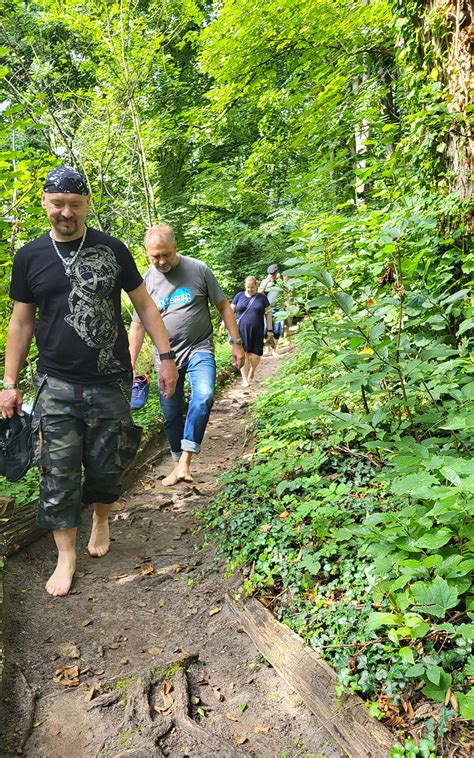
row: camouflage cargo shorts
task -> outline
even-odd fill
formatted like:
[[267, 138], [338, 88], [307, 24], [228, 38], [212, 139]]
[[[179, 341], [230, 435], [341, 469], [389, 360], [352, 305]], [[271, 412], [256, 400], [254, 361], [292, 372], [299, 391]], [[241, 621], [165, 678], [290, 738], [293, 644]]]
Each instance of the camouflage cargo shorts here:
[[96, 502], [110, 504], [117, 500], [121, 493], [121, 483], [124, 472], [133, 460], [139, 447], [142, 430], [133, 424], [129, 403], [131, 384], [125, 380], [103, 385], [91, 385], [73, 384], [57, 378], [36, 374], [35, 381], [37, 396], [32, 425], [35, 460], [40, 471], [40, 497], [37, 523], [40, 527], [57, 530], [79, 526], [81, 519], [81, 505]]

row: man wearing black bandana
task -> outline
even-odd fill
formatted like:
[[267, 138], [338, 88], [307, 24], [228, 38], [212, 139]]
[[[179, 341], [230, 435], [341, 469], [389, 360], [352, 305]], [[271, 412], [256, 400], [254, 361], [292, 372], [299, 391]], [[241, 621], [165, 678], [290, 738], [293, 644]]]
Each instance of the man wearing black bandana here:
[[37, 521], [39, 526], [52, 530], [58, 553], [57, 567], [45, 586], [49, 594], [59, 596], [69, 592], [75, 569], [77, 528], [81, 518], [81, 504], [94, 504], [91, 536], [88, 545], [90, 555], [100, 557], [109, 550], [108, 514], [120, 494], [123, 473], [133, 459], [140, 441], [140, 430], [133, 425], [130, 414], [131, 365], [127, 336], [121, 314], [121, 289], [126, 291], [164, 361], [164, 372], [160, 376], [160, 391], [164, 397], [172, 397], [178, 376], [170, 351], [169, 341], [159, 312], [147, 292], [130, 252], [124, 244], [109, 235], [85, 226], [91, 197], [85, 179], [77, 170], [67, 166], [59, 166], [48, 173], [43, 188], [41, 203], [52, 229], [20, 249], [14, 259], [10, 295], [15, 302], [8, 330], [3, 388], [0, 392], [0, 405], [4, 419], [21, 412], [22, 396], [16, 384], [35, 332], [39, 356], [35, 380], [37, 395], [32, 427], [36, 459], [40, 470], [40, 497]]

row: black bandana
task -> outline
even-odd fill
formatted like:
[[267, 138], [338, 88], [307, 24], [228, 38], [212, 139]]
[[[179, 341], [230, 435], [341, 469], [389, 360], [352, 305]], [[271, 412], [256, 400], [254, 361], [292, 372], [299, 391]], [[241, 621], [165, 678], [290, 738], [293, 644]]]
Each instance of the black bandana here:
[[82, 174], [74, 168], [62, 165], [50, 170], [46, 177], [45, 183], [43, 189], [47, 193], [75, 194], [84, 195], [88, 195], [89, 193], [86, 182]]

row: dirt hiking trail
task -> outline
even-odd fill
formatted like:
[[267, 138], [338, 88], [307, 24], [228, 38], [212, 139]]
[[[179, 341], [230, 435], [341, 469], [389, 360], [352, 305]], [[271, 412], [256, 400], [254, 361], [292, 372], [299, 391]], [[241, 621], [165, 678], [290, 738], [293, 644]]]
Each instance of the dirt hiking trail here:
[[233, 756], [257, 756], [267, 758], [334, 757], [342, 755], [327, 733], [286, 684], [262, 660], [224, 601], [227, 591], [238, 586], [238, 580], [225, 578], [225, 566], [216, 562], [211, 548], [201, 549], [204, 534], [197, 532], [196, 510], [203, 509], [219, 488], [216, 477], [252, 448], [250, 405], [261, 388], [260, 381], [274, 372], [283, 356], [263, 358], [257, 373], [258, 382], [244, 393], [237, 379], [216, 400], [200, 456], [193, 463], [194, 483], [165, 488], [160, 482], [173, 466], [169, 454], [140, 476], [140, 480], [123, 497], [112, 517], [110, 553], [97, 560], [86, 554], [90, 512], [86, 510], [80, 531], [77, 572], [71, 594], [61, 599], [46, 595], [43, 584], [56, 563], [51, 534], [9, 559], [5, 574], [5, 633], [6, 663], [0, 755], [5, 758], [21, 754], [30, 758], [118, 758], [151, 758], [165, 754], [174, 758], [229, 758]]

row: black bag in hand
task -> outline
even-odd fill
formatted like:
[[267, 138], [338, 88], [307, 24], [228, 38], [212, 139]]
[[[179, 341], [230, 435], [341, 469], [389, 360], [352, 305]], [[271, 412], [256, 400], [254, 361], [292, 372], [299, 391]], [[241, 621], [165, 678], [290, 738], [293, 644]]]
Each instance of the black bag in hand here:
[[0, 419], [0, 475], [5, 476], [8, 481], [15, 482], [22, 478], [26, 473], [30, 467], [33, 461], [33, 453], [31, 431], [31, 416], [27, 414], [20, 416], [15, 412], [12, 418]]

